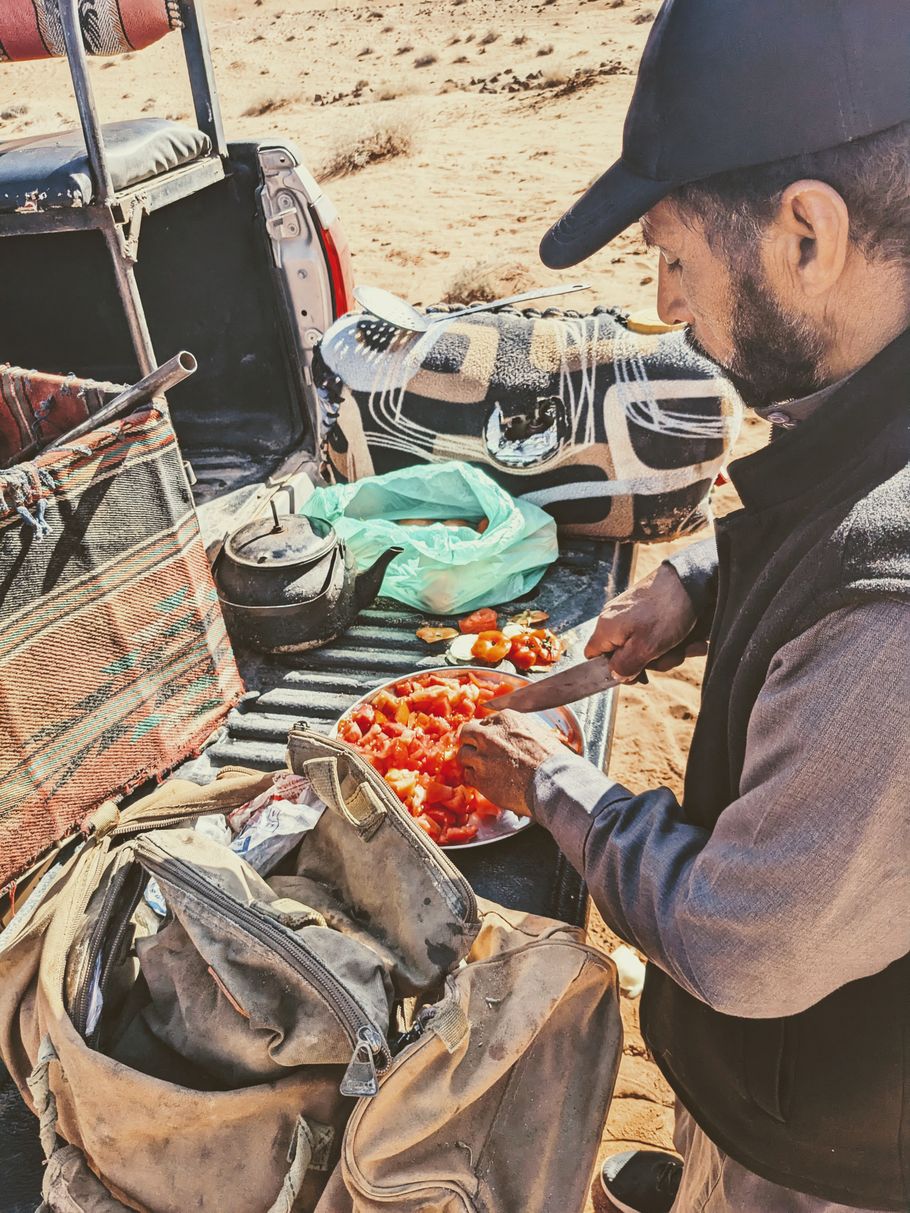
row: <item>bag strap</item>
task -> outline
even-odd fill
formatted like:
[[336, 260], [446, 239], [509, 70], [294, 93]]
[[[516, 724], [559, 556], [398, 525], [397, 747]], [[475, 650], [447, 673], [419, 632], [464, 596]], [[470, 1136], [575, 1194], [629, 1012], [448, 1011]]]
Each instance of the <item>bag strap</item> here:
[[[366, 773], [364, 760], [337, 742], [311, 730], [294, 728], [289, 737], [288, 761], [292, 771], [307, 778], [317, 795], [330, 809], [350, 822], [361, 836], [369, 841], [387, 814], [388, 809], [379, 792], [373, 788], [367, 778], [359, 778]], [[343, 759], [346, 769], [357, 781], [353, 790], [344, 791], [339, 764]]]
[[52, 1061], [59, 1060], [58, 1055], [49, 1036], [45, 1036], [41, 1042], [34, 1066], [26, 1081], [39, 1119], [39, 1135], [45, 1158], [49, 1160], [57, 1148], [57, 1109], [56, 1100], [50, 1088], [49, 1067]]
[[346, 796], [341, 785], [337, 758], [328, 756], [323, 758], [314, 758], [303, 763], [303, 771], [320, 799], [334, 811], [350, 821], [362, 836], [370, 838], [386, 814], [386, 808], [377, 794], [366, 781], [359, 783], [354, 790]]
[[288, 1153], [289, 1168], [277, 1197], [265, 1213], [292, 1213], [309, 1170], [328, 1171], [335, 1130], [330, 1126], [307, 1120], [302, 1114], [297, 1120]]

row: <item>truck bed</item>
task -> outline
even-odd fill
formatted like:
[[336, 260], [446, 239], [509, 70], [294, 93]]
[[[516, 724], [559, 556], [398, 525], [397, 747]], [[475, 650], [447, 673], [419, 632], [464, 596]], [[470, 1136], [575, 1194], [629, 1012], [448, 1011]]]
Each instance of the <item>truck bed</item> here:
[[[181, 766], [178, 774], [205, 783], [225, 765], [243, 765], [264, 770], [282, 767], [288, 728], [298, 720], [323, 731], [368, 688], [418, 668], [438, 666], [441, 658], [414, 635], [420, 624], [452, 622], [413, 611], [389, 599], [378, 599], [336, 643], [291, 660], [272, 659], [241, 650], [236, 657], [249, 692], [201, 756]], [[478, 893], [496, 902], [582, 925], [588, 912], [586, 887], [546, 831], [534, 825], [511, 838], [487, 846], [450, 853]], [[502, 607], [506, 613], [531, 607], [548, 611], [552, 628], [571, 642], [567, 661], [580, 660], [585, 641], [605, 601], [626, 589], [632, 573], [633, 548], [608, 541], [566, 540], [560, 544], [560, 556], [531, 595]], [[0, 1213], [32, 1213], [40, 1203], [42, 1160], [36, 1122], [0, 1063]], [[238, 482], [236, 468], [205, 467], [196, 490], [204, 535], [209, 542], [219, 538], [269, 490], [261, 484]], [[615, 694], [609, 692], [573, 706], [584, 732], [586, 757], [603, 767], [609, 755], [615, 710]], [[313, 467], [305, 463], [297, 469], [305, 478]]]

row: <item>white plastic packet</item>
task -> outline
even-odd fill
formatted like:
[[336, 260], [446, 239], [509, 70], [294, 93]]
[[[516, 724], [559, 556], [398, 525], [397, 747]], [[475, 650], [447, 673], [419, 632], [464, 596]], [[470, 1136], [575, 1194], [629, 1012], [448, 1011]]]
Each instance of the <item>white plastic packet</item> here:
[[230, 844], [232, 850], [242, 856], [260, 875], [267, 875], [276, 865], [318, 822], [325, 807], [316, 795], [306, 778], [286, 771], [276, 772], [272, 787], [228, 816], [226, 823], [235, 836]]

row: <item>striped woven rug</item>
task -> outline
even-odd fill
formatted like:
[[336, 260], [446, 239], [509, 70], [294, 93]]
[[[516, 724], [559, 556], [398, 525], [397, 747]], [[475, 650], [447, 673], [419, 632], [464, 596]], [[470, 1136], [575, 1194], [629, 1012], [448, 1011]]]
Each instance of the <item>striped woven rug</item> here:
[[149, 407], [83, 438], [77, 448], [45, 453], [32, 462], [0, 473], [0, 891], [56, 840], [69, 834], [102, 800], [169, 770], [197, 749], [244, 691], [225, 630], [174, 432], [165, 412]]

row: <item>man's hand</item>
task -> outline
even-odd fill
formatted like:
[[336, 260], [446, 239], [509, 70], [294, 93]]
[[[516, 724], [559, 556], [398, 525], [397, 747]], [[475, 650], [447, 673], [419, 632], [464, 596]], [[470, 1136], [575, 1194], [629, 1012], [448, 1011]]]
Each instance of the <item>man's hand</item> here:
[[611, 668], [617, 676], [631, 681], [646, 667], [665, 670], [675, 667], [689, 656], [700, 655], [707, 651], [706, 645], [699, 642], [685, 647], [682, 643], [695, 625], [696, 615], [692, 602], [676, 571], [669, 564], [661, 564], [656, 570], [609, 603], [601, 614], [594, 631], [585, 648], [585, 657], [591, 658], [604, 653], [611, 655]]
[[563, 750], [563, 745], [554, 732], [534, 718], [512, 710], [507, 709], [488, 717], [466, 723], [461, 729], [461, 744], [458, 755], [469, 783], [497, 805], [523, 816], [531, 815], [528, 801], [532, 779], [539, 766], [550, 756]]

